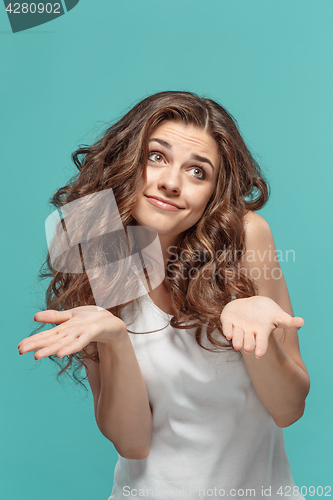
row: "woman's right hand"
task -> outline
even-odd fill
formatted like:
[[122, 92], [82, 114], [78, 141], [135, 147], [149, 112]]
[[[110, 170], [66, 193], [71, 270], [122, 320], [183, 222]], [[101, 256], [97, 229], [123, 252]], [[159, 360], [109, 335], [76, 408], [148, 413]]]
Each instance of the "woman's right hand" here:
[[126, 324], [121, 320], [108, 311], [97, 306], [90, 305], [88, 306], [82, 306], [64, 311], [48, 310], [40, 311], [34, 315], [34, 321], [45, 323], [57, 324], [57, 326], [24, 339], [18, 344], [19, 353], [22, 354], [37, 350], [34, 356], [36, 360], [52, 355], [56, 354], [59, 359], [65, 356], [80, 351], [91, 342], [96, 341], [103, 343], [110, 343], [124, 334], [127, 330]]

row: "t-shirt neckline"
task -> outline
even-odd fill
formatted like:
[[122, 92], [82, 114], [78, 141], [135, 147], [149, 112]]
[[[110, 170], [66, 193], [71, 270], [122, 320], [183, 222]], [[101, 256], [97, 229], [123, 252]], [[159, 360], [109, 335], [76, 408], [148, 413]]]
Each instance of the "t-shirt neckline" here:
[[169, 320], [174, 316], [170, 314], [169, 314], [162, 310], [157, 306], [147, 292], [146, 296], [150, 302], [153, 307], [159, 312], [162, 317], [168, 320]]

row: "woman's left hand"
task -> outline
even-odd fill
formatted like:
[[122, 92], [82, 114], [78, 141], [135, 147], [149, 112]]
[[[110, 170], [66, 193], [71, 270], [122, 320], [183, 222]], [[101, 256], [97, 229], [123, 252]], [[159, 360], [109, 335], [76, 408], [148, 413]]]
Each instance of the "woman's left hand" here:
[[254, 296], [249, 298], [237, 299], [232, 301], [225, 306], [221, 314], [221, 319], [223, 334], [228, 339], [232, 339], [233, 346], [235, 350], [239, 350], [243, 347], [247, 354], [255, 349], [255, 356], [259, 359], [266, 353], [270, 334], [277, 328], [282, 328], [299, 329], [304, 323], [304, 319], [300, 317], [293, 317], [284, 311], [278, 304], [268, 297], [262, 296]]

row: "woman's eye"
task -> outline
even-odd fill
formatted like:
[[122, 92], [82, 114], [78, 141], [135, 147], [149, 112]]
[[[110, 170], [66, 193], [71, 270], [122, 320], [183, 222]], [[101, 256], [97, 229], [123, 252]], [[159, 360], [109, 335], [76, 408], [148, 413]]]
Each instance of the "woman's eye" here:
[[[155, 163], [161, 163], [165, 162], [164, 156], [160, 153], [156, 152], [150, 152], [148, 155], [148, 160], [152, 161]], [[194, 172], [193, 176], [198, 179], [200, 180], [204, 180], [206, 178], [206, 174], [203, 168], [199, 167], [194, 167], [190, 169]]]
[[150, 153], [149, 154], [148, 159], [158, 163], [161, 163], [163, 160], [163, 156], [161, 154], [153, 152], [152, 152]]
[[199, 178], [197, 179], [204, 180], [205, 178], [205, 172], [202, 168], [198, 167], [193, 167], [195, 168], [190, 169], [194, 171], [194, 177]]

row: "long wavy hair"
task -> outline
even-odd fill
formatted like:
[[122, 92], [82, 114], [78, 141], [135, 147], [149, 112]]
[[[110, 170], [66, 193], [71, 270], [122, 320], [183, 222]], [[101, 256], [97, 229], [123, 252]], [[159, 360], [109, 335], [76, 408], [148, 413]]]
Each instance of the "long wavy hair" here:
[[[122, 223], [125, 228], [137, 224], [132, 215], [132, 210], [145, 184], [146, 167], [148, 159], [148, 140], [155, 128], [166, 120], [174, 120], [199, 127], [216, 140], [220, 154], [220, 164], [215, 189], [199, 221], [181, 234], [177, 245], [173, 250], [166, 268], [165, 286], [169, 292], [173, 314], [170, 324], [176, 328], [196, 327], [195, 336], [198, 345], [205, 349], [216, 351], [232, 349], [232, 343], [223, 336], [220, 319], [221, 310], [233, 297], [242, 298], [253, 296], [258, 292], [254, 282], [239, 264], [245, 251], [243, 218], [247, 211], [261, 209], [269, 197], [269, 186], [259, 166], [251, 154], [241, 136], [235, 121], [227, 111], [217, 102], [188, 92], [166, 91], [149, 96], [137, 104], [118, 121], [108, 128], [98, 141], [91, 145], [81, 145], [72, 155], [72, 159], [78, 170], [77, 174], [51, 197], [50, 202], [58, 210], [68, 203], [111, 188], [115, 198]], [[87, 272], [60, 272], [53, 267], [49, 253], [39, 273], [39, 278], [51, 278], [46, 293], [46, 309], [65, 310], [84, 305], [95, 304]], [[97, 342], [93, 342], [80, 352], [72, 354], [60, 360], [55, 355], [49, 357], [62, 368], [57, 376], [72, 367], [74, 381], [81, 382], [75, 374], [84, 366], [84, 357], [98, 361]], [[211, 349], [202, 345], [203, 326], [212, 345]], [[121, 311], [126, 304], [108, 308], [116, 317], [121, 317]], [[89, 212], [89, 202], [82, 206], [81, 216], [84, 221], [85, 210]], [[220, 335], [219, 340], [211, 334], [215, 329]], [[107, 251], [105, 247], [101, 253], [101, 264]], [[104, 229], [101, 222], [99, 230]]]

